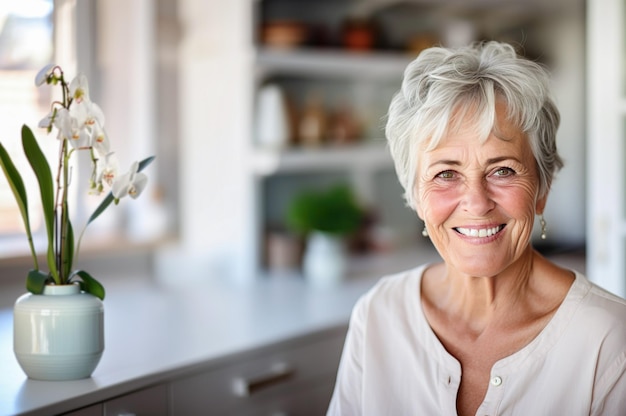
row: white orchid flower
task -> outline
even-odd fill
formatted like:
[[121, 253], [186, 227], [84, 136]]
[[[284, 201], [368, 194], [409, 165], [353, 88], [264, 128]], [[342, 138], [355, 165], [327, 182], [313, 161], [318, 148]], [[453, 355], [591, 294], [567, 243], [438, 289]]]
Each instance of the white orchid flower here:
[[35, 78], [35, 84], [36, 86], [40, 86], [46, 83], [47, 83], [48, 78], [56, 66], [56, 64], [49, 64], [45, 66], [37, 73], [37, 74]]
[[102, 112], [98, 107], [87, 101], [83, 101], [79, 102], [74, 102], [70, 107], [69, 112], [72, 117], [76, 119], [78, 124], [82, 127], [86, 127], [91, 128], [94, 124], [98, 122], [103, 121]]
[[127, 195], [134, 199], [136, 199], [146, 187], [148, 179], [146, 175], [138, 171], [139, 164], [138, 162], [134, 162], [129, 171], [129, 172], [116, 178], [112, 186], [111, 192], [116, 200], [119, 200]]
[[99, 155], [108, 155], [110, 151], [110, 142], [108, 136], [105, 131], [100, 124], [96, 123], [93, 127], [91, 133], [91, 137], [92, 145]]
[[76, 118], [79, 124], [83, 125], [91, 130], [95, 124], [99, 124], [102, 128], [104, 125], [104, 114], [98, 105], [92, 102], [83, 100], [85, 101], [76, 102], [71, 105], [69, 110], [72, 117]]
[[88, 136], [87, 144], [81, 140], [81, 146], [94, 146], [100, 155], [106, 155], [110, 150], [110, 146], [103, 129], [104, 119], [104, 115], [99, 106], [92, 102], [84, 100], [82, 101], [73, 103], [70, 108], [69, 113], [72, 118], [76, 120], [76, 124], [81, 131], [81, 134]]
[[91, 138], [88, 131], [84, 128], [84, 124], [81, 125], [77, 119], [71, 115], [67, 109], [62, 108], [57, 111], [57, 114], [54, 120], [54, 124], [59, 130], [59, 138], [69, 139], [68, 140], [73, 148], [80, 148], [89, 147]]
[[61, 138], [65, 138], [69, 139], [73, 136], [72, 125], [72, 118], [68, 110], [64, 108], [62, 108], [57, 111], [57, 114], [53, 121], [54, 126], [59, 130], [59, 134]]
[[48, 132], [50, 131], [53, 125], [54, 118], [56, 117], [56, 113], [57, 111], [58, 110], [54, 109], [48, 113], [44, 118], [39, 121], [38, 126], [40, 128], [44, 128], [48, 130]]
[[96, 182], [93, 187], [96, 189], [98, 194], [102, 192], [104, 188], [103, 184], [105, 184], [110, 187], [111, 187], [118, 175], [118, 162], [117, 158], [114, 153], [115, 152], [110, 152], [103, 157], [97, 160], [97, 173]]
[[75, 102], [79, 103], [83, 101], [90, 101], [89, 97], [88, 78], [83, 74], [78, 74], [71, 82], [69, 86], [70, 95]]
[[83, 103], [85, 103], [87, 107], [87, 118], [84, 122], [88, 125], [93, 125], [97, 123], [100, 127], [104, 127], [105, 122], [105, 118], [104, 113], [101, 109], [96, 103], [89, 101]]
[[43, 118], [39, 121], [38, 126], [39, 128], [43, 128], [48, 129], [52, 126], [53, 114], [53, 112], [50, 112]]

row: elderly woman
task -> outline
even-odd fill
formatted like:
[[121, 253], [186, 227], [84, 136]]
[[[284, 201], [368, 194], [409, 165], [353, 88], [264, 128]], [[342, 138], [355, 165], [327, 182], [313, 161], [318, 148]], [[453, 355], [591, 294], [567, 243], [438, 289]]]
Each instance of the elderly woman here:
[[430, 48], [407, 67], [402, 86], [390, 105], [386, 132], [399, 179], [404, 188], [407, 203], [425, 223], [425, 235], [429, 236], [444, 262], [424, 265], [383, 279], [355, 305], [328, 415], [626, 415], [626, 302], [591, 283], [580, 273], [559, 267], [536, 252], [530, 243], [534, 220], [543, 213], [554, 174], [563, 165], [556, 148], [555, 138], [560, 116], [550, 95], [548, 74], [540, 65], [519, 57], [510, 45], [491, 42], [458, 49]]

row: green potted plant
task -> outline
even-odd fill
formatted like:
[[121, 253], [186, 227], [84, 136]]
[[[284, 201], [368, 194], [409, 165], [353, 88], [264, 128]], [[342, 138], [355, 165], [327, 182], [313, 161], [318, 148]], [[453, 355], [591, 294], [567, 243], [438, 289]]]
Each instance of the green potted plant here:
[[[95, 368], [103, 351], [103, 304], [105, 290], [101, 283], [86, 271], [74, 269], [74, 265], [85, 228], [113, 203], [117, 205], [126, 195], [136, 199], [146, 186], [147, 176], [141, 172], [155, 157], [150, 157], [140, 162], [134, 162], [126, 173], [120, 173], [114, 152], [104, 129], [104, 116], [100, 108], [90, 98], [87, 78], [80, 74], [68, 83], [61, 68], [54, 64], [44, 67], [37, 75], [34, 84], [58, 86], [61, 90], [61, 100], [52, 102], [49, 114], [38, 124], [49, 133], [56, 130], [59, 149], [55, 170], [52, 170], [31, 129], [23, 124], [21, 135], [23, 150], [38, 182], [47, 239], [46, 258], [46, 270], [39, 263], [30, 224], [28, 200], [23, 177], [0, 142], [0, 164], [20, 210], [33, 261], [33, 269], [27, 273], [26, 282], [27, 293], [18, 299], [14, 308], [14, 348], [17, 360], [28, 377], [49, 380], [62, 380], [88, 377]], [[103, 198], [86, 223], [76, 239], [68, 199], [70, 185], [79, 182], [76, 177], [80, 173], [70, 168], [70, 159], [80, 152], [88, 153], [91, 163], [89, 193]]]
[[357, 231], [364, 217], [364, 213], [350, 187], [343, 184], [320, 190], [306, 190], [294, 196], [288, 208], [286, 221], [289, 228], [306, 238], [306, 247], [303, 258], [303, 272], [306, 278], [315, 284], [324, 285], [334, 285], [344, 277], [346, 265], [346, 258], [345, 237]]

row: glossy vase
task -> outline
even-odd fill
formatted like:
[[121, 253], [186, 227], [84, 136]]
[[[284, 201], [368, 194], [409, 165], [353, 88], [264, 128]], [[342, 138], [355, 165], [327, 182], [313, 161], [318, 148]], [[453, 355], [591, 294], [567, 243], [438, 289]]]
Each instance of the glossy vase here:
[[268, 84], [259, 91], [258, 104], [256, 118], [256, 129], [257, 141], [260, 146], [266, 148], [278, 149], [287, 145], [290, 139], [290, 124], [289, 117], [285, 95], [280, 87], [274, 84]]
[[101, 300], [90, 294], [82, 292], [77, 284], [58, 286], [47, 284], [42, 295], [24, 294], [14, 304], [14, 350], [18, 363], [29, 378], [39, 380], [72, 380], [90, 377], [98, 364], [104, 349], [104, 309]]
[[340, 283], [343, 279], [345, 274], [347, 261], [344, 239], [340, 236], [322, 232], [314, 232], [308, 237], [305, 252], [303, 258], [303, 273], [308, 282], [314, 286], [325, 287], [334, 286]]

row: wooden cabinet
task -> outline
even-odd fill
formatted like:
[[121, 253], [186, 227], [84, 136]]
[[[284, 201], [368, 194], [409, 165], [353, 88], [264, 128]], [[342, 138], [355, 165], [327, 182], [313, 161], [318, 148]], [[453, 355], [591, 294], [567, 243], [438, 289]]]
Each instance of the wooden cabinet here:
[[169, 414], [168, 405], [168, 384], [161, 384], [156, 386], [140, 390], [105, 402], [103, 416], [166, 416]]
[[313, 337], [308, 341], [288, 342], [268, 350], [233, 357], [218, 368], [211, 368], [193, 375], [171, 382], [172, 411], [173, 415], [193, 415], [200, 414], [223, 415], [261, 415], [278, 414], [301, 415], [320, 415], [325, 413], [331, 397], [346, 330], [342, 328], [325, 337]]
[[333, 390], [347, 327], [342, 326], [307, 335], [252, 351], [241, 352], [191, 369], [178, 371], [176, 377], [156, 385], [135, 391], [86, 407], [66, 413], [62, 416], [193, 416], [197, 415], [226, 416], [287, 415], [318, 416], [326, 413]]
[[62, 416], [103, 416], [103, 406], [102, 402], [97, 404], [93, 405], [79, 409], [63, 414]]
[[166, 416], [170, 414], [169, 407], [169, 383], [165, 383], [136, 391], [99, 403], [63, 414], [63, 416]]

